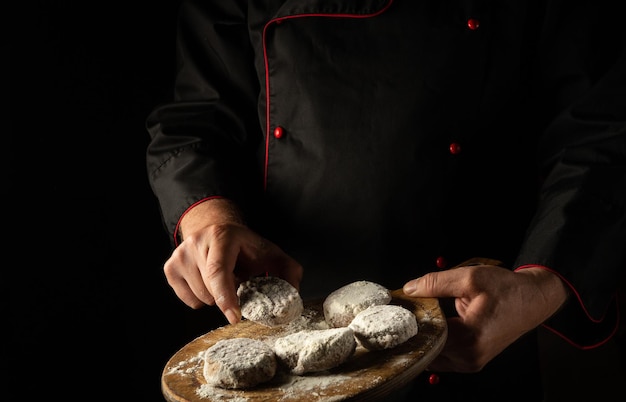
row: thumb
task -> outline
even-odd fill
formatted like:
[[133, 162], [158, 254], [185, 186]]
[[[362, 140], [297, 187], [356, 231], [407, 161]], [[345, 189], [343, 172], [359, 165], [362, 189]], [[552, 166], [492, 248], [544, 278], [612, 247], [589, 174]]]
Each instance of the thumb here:
[[453, 297], [459, 297], [462, 290], [462, 272], [458, 269], [433, 272], [428, 273], [416, 279], [407, 282], [403, 287], [403, 291], [407, 296], [416, 297], [432, 297], [436, 298]]

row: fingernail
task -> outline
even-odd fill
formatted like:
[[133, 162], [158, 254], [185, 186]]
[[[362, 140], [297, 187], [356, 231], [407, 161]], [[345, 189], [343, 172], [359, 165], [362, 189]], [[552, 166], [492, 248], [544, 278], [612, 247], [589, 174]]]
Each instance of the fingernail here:
[[407, 294], [413, 293], [416, 290], [417, 286], [417, 280], [413, 280], [406, 283], [403, 288], [404, 293]]
[[233, 324], [238, 323], [241, 319], [241, 315], [240, 311], [233, 309], [227, 309], [224, 313], [224, 314], [229, 322], [229, 323]]

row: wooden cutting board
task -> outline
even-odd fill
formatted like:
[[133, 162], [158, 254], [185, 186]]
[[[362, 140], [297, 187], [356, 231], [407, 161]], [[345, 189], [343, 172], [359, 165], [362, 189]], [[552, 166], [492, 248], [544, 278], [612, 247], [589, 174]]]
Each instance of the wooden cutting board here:
[[[392, 292], [392, 304], [402, 305], [415, 313], [418, 323], [418, 334], [396, 348], [380, 351], [369, 351], [359, 346], [353, 356], [344, 364], [327, 371], [296, 376], [279, 369], [275, 377], [270, 381], [248, 390], [228, 390], [207, 385], [203, 375], [203, 352], [222, 338], [246, 337], [270, 342], [274, 339], [298, 330], [296, 323], [278, 327], [267, 327], [248, 321], [215, 329], [191, 341], [171, 357], [164, 368], [161, 380], [162, 392], [167, 401], [173, 402], [250, 401], [339, 401], [347, 400], [370, 401], [382, 400], [385, 396], [405, 385], [423, 371], [442, 349], [447, 337], [447, 324], [437, 299], [406, 297], [400, 289]], [[322, 300], [306, 303], [302, 319], [309, 323], [323, 322]]]

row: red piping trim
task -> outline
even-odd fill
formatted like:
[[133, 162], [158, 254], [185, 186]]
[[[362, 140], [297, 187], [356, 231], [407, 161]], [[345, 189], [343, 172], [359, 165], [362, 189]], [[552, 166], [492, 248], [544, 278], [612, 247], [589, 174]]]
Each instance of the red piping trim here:
[[[620, 319], [620, 312], [619, 307], [618, 296], [616, 293], [614, 297], [617, 307], [617, 317], [615, 325], [612, 331], [606, 338], [601, 341], [591, 345], [581, 345], [573, 341], [559, 331], [551, 327], [546, 324], [542, 324], [541, 326], [558, 336], [574, 347], [583, 350], [590, 350], [601, 346], [607, 343], [618, 331]], [[515, 269], [514, 272], [524, 269], [531, 268], [539, 268], [553, 273], [563, 280], [575, 295], [586, 316], [594, 323], [601, 323], [606, 317], [606, 311], [600, 319], [594, 319], [589, 313], [585, 307], [579, 294], [571, 283], [556, 271], [545, 266], [528, 264], [521, 266]]]
[[600, 323], [605, 319], [605, 315], [598, 319], [593, 318], [589, 313], [584, 304], [580, 295], [571, 283], [559, 273], [554, 270], [544, 266], [539, 265], [535, 265], [529, 264], [530, 265], [525, 265], [518, 267], [513, 271], [516, 272], [523, 269], [532, 268], [539, 268], [550, 272], [558, 276], [562, 281], [566, 283], [571, 290], [573, 292], [586, 315], [592, 322], [596, 323]]
[[594, 349], [601, 346], [605, 344], [617, 333], [619, 326], [619, 312], [618, 315], [618, 319], [615, 326], [609, 335], [603, 340], [594, 344], [590, 345], [581, 345], [575, 342], [570, 339], [565, 335], [553, 328], [543, 323], [542, 326], [551, 332], [555, 334], [564, 340], [571, 345], [579, 349], [584, 350], [589, 350]]
[[213, 199], [217, 199], [224, 198], [221, 196], [209, 196], [211, 197], [206, 197], [194, 203], [187, 208], [180, 217], [176, 225], [173, 235], [174, 239], [174, 243], [176, 247], [179, 245], [179, 235], [180, 225], [183, 218], [187, 213], [197, 205], [206, 201]]
[[383, 13], [390, 7], [394, 0], [389, 0], [387, 4], [381, 9], [374, 13], [366, 14], [358, 14], [340, 13], [336, 14], [328, 13], [308, 13], [285, 16], [272, 19], [265, 24], [262, 36], [265, 73], [266, 107], [266, 135], [265, 154], [264, 179], [264, 190], [267, 185], [267, 181], [269, 157], [270, 127], [270, 90], [269, 67], [269, 62], [267, 54], [266, 37], [267, 30], [270, 25], [275, 23], [279, 23], [285, 20], [309, 17], [347, 18], [369, 18], [377, 16]]

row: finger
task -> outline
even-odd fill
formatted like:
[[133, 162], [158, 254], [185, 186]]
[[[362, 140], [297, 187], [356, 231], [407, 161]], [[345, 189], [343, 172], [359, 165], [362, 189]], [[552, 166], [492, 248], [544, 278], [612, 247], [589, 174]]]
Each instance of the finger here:
[[197, 309], [206, 304], [214, 304], [214, 301], [203, 282], [197, 264], [193, 258], [188, 258], [189, 251], [184, 247], [180, 247], [175, 250], [170, 258], [165, 263], [163, 269], [169, 285], [171, 286], [178, 298], [191, 308]]
[[[271, 264], [279, 268], [275, 275], [277, 275], [288, 282], [298, 290], [303, 276], [303, 268], [296, 260], [285, 254], [283, 252], [280, 248], [269, 241], [265, 240], [264, 243], [270, 245], [262, 250], [267, 254], [272, 254], [279, 257], [270, 258], [270, 264]], [[269, 272], [273, 271], [270, 267]]]
[[[203, 285], [203, 290], [198, 290], [194, 291], [188, 284], [187, 282], [183, 281], [176, 286], [172, 286], [177, 297], [184, 303], [188, 306], [194, 309], [198, 309], [206, 305], [214, 305], [215, 301], [214, 300], [207, 289]], [[195, 295], [201, 295], [199, 297]]]
[[190, 307], [194, 309], [198, 309], [204, 304], [194, 293], [188, 284], [183, 278], [179, 276], [173, 277], [168, 276], [167, 279], [168, 283], [175, 293], [178, 298], [185, 304]]
[[466, 276], [465, 269], [459, 268], [448, 270], [428, 273], [421, 277], [410, 281], [404, 285], [403, 290], [406, 295], [414, 297], [436, 297], [440, 298], [447, 297], [460, 297], [464, 295]]
[[287, 266], [282, 277], [299, 291], [300, 289], [300, 284], [302, 280], [303, 276], [303, 267], [298, 263], [294, 260], [290, 260], [287, 264]]
[[[202, 305], [208, 305], [212, 306], [215, 305], [215, 300], [213, 296], [207, 287], [204, 282], [199, 268], [195, 267], [192, 271], [189, 272], [189, 276], [186, 283], [192, 292], [194, 297], [199, 300]], [[198, 306], [193, 308], [198, 308], [202, 306]]]
[[215, 303], [231, 324], [238, 323], [241, 319], [241, 313], [235, 287], [236, 280], [234, 270], [239, 252], [239, 246], [234, 242], [229, 242], [221, 236], [217, 236], [212, 239], [209, 249], [206, 264], [203, 271], [204, 283], [214, 299]]
[[443, 349], [428, 367], [429, 370], [443, 372], [461, 372], [466, 373], [477, 372], [483, 367], [477, 363], [476, 337], [471, 328], [466, 325], [461, 318], [452, 317], [447, 320], [448, 330], [448, 336]]
[[[238, 268], [247, 267], [248, 269], [245, 273], [254, 276], [263, 274], [280, 277], [288, 282], [298, 290], [303, 276], [303, 268], [297, 261], [287, 255], [276, 245], [270, 241], [251, 232], [248, 232], [247, 242], [243, 243], [242, 249], [243, 253], [239, 255], [239, 263]], [[248, 278], [241, 278], [240, 279], [245, 280]]]
[[428, 365], [427, 369], [428, 371], [445, 372], [454, 372], [453, 365], [448, 357], [441, 353]]

